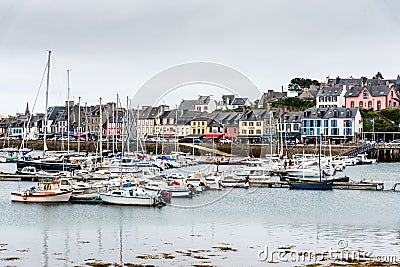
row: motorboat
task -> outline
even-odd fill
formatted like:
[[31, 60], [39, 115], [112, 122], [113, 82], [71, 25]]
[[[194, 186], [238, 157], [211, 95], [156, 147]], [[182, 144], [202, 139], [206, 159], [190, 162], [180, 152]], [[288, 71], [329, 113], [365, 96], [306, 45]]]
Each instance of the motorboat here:
[[361, 153], [363, 154], [358, 154], [356, 157], [357, 161], [358, 159], [358, 164], [373, 164], [377, 162], [377, 160], [375, 159], [369, 159], [367, 158], [368, 154], [366, 153]]
[[213, 171], [215, 172], [208, 173], [204, 175], [204, 181], [207, 187], [212, 190], [218, 190], [222, 189], [221, 182], [222, 178], [223, 180], [223, 176], [222, 172], [221, 172]]
[[236, 175], [230, 175], [232, 174], [224, 176], [224, 177], [220, 182], [222, 187], [239, 188], [249, 188], [250, 184], [250, 181], [244, 177], [239, 177]]
[[46, 179], [38, 183], [38, 187], [32, 187], [29, 189], [21, 191], [15, 191], [11, 192], [11, 201], [16, 202], [35, 202], [39, 203], [68, 202], [70, 197], [72, 193], [72, 190], [61, 190], [58, 181], [54, 179]]
[[161, 181], [160, 182], [148, 181], [144, 186], [145, 190], [150, 194], [152, 195], [156, 195], [160, 193], [164, 196], [163, 191], [169, 193], [171, 197], [178, 198], [191, 198], [193, 194], [193, 191], [186, 187], [184, 187], [173, 185], [168, 185], [168, 183]]
[[139, 173], [141, 167], [152, 167], [153, 163], [148, 162], [144, 162], [134, 157], [123, 157], [121, 158], [115, 158], [111, 160], [112, 161], [107, 164], [103, 165], [100, 166], [101, 170], [105, 170], [116, 173]]
[[244, 178], [248, 177], [250, 180], [250, 182], [256, 182], [270, 180], [270, 176], [272, 172], [262, 161], [258, 160], [248, 160], [245, 167], [242, 171], [235, 173], [240, 177]]
[[128, 188], [123, 188], [112, 190], [108, 192], [104, 193], [100, 193], [100, 197], [103, 203], [109, 204], [120, 205], [143, 206], [155, 206], [161, 203], [159, 196], [153, 196], [147, 193], [143, 188], [139, 187], [133, 188], [132, 186]]

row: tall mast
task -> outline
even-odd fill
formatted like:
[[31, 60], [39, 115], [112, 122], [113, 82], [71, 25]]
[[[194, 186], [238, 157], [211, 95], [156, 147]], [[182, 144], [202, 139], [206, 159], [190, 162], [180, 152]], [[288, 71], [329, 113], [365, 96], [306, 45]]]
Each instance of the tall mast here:
[[118, 152], [118, 140], [117, 142], [118, 134], [118, 114], [119, 116], [118, 107], [119, 95], [117, 94], [116, 110], [115, 111], [116, 115], [115, 119], [114, 123], [115, 121], [115, 147], [117, 154]]
[[318, 156], [320, 157], [318, 157], [319, 161], [318, 160], [319, 167], [319, 178], [321, 183], [322, 179], [321, 164], [321, 154], [322, 138], [322, 133], [320, 133], [320, 137], [319, 150]]
[[102, 99], [101, 96], [99, 100], [100, 104], [100, 110], [99, 127], [99, 141], [100, 139], [99, 147], [100, 159], [100, 163], [102, 163], [102, 126], [103, 122], [102, 121]]
[[115, 111], [115, 105], [112, 105], [112, 116], [113, 120], [112, 121], [112, 125], [113, 125], [111, 134], [112, 138], [112, 151], [114, 155], [115, 152], [115, 133], [116, 129], [115, 120], [115, 114], [114, 109]]
[[78, 100], [78, 130], [77, 128], [78, 134], [78, 155], [80, 152], [80, 146], [81, 130], [81, 104], [80, 106], [81, 101], [81, 97], [79, 95]]
[[136, 153], [138, 153], [139, 149], [139, 141], [140, 141], [138, 129], [139, 123], [139, 114], [140, 116], [139, 110], [139, 106], [137, 106], [136, 119], [135, 123], [136, 127]]
[[69, 155], [70, 145], [70, 98], [69, 100], [70, 92], [70, 69], [68, 69], [67, 72], [67, 83], [68, 87], [67, 94], [67, 129], [67, 149]]
[[47, 75], [46, 94], [45, 108], [44, 123], [44, 135], [43, 139], [44, 141], [43, 152], [43, 156], [44, 158], [47, 148], [46, 142], [47, 128], [47, 118], [48, 112], [47, 114], [48, 104], [48, 95], [50, 79], [50, 63], [51, 51], [48, 51], [48, 56], [47, 71]]
[[85, 131], [86, 135], [85, 136], [85, 140], [86, 144], [85, 145], [87, 150], [87, 144], [89, 137], [88, 116], [88, 111], [87, 102], [85, 102]]
[[175, 130], [176, 128], [175, 135], [175, 151], [178, 152], [178, 135], [179, 131], [178, 126], [177, 120], [178, 122], [178, 108], [176, 104], [175, 109]]
[[[127, 151], [129, 154], [130, 146], [129, 142], [130, 132], [130, 128], [129, 111], [129, 98], [127, 95], [127, 100], [126, 117], [126, 128], [127, 126], [126, 130], [127, 136], [126, 135], [127, 143]], [[125, 140], [123, 139], [122, 139], [123, 141]]]

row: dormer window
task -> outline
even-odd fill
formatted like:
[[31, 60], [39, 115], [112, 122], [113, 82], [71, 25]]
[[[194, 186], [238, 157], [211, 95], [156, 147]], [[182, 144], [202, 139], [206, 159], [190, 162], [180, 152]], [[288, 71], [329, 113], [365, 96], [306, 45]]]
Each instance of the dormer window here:
[[363, 92], [363, 99], [368, 99], [368, 92], [369, 91], [365, 90]]

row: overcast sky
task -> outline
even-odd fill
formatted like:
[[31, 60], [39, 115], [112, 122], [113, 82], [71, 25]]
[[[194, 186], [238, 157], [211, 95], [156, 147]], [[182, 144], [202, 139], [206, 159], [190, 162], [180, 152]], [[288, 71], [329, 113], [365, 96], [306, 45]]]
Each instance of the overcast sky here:
[[[400, 18], [397, 13], [400, 2], [383, 0], [333, 1], [312, 0], [296, 1], [283, 0], [265, 1], [172, 0], [162, 1], [143, 0], [111, 1], [70, 0], [66, 1], [43, 0], [27, 1], [1, 0], [0, 8], [0, 114], [9, 115], [24, 111], [27, 101], [32, 109], [47, 58], [47, 50], [53, 51], [49, 99], [49, 105], [60, 105], [67, 99], [67, 69], [71, 69], [71, 99], [77, 100], [79, 96], [90, 105], [97, 103], [100, 96], [106, 101], [115, 101], [117, 92], [124, 98], [134, 96], [136, 90], [155, 74], [171, 66], [196, 61], [214, 62], [234, 68], [248, 77], [262, 92], [272, 88], [279, 90], [282, 85], [286, 86], [293, 77], [308, 77], [322, 81], [328, 74], [332, 77], [364, 76], [371, 77], [379, 70], [385, 78], [396, 77], [400, 72], [399, 34]], [[207, 92], [199, 86], [199, 90], [192, 86], [178, 97], [194, 96]], [[34, 112], [44, 112], [45, 87], [43, 86]]]

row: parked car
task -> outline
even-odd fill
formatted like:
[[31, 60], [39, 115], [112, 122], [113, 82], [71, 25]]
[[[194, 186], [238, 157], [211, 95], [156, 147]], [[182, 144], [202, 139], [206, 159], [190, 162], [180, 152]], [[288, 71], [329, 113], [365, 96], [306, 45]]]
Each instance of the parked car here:
[[224, 144], [228, 144], [232, 143], [232, 140], [228, 139], [222, 139], [221, 138], [220, 143]]

